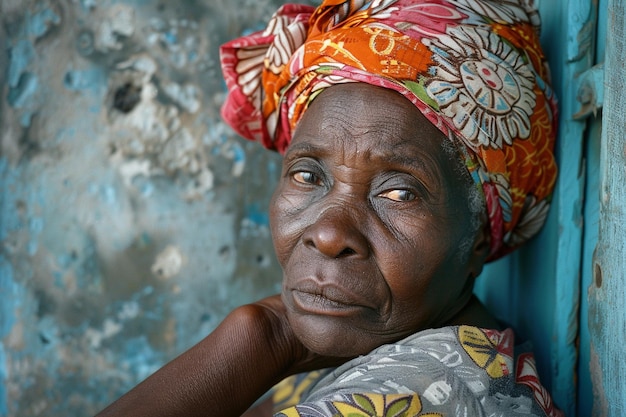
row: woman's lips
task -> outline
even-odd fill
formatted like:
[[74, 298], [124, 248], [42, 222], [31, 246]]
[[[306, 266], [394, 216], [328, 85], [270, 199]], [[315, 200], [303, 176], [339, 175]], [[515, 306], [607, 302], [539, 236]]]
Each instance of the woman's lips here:
[[305, 312], [314, 314], [338, 316], [352, 315], [365, 309], [372, 310], [372, 308], [345, 292], [334, 287], [318, 287], [314, 288], [296, 288], [291, 290], [292, 297], [297, 308]]

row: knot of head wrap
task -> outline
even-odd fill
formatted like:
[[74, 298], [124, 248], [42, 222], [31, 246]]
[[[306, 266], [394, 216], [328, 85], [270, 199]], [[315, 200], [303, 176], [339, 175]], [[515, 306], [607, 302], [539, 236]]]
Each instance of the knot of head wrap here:
[[338, 83], [362, 82], [394, 90], [402, 94], [422, 112], [428, 120], [455, 142], [471, 175], [484, 194], [491, 235], [490, 261], [506, 254], [537, 233], [545, 221], [557, 172], [553, 151], [556, 132], [556, 99], [548, 83], [549, 73], [539, 42], [539, 16], [531, 0], [395, 0], [358, 1], [325, 0], [318, 8], [287, 3], [276, 12], [266, 30], [231, 41], [221, 47], [221, 63], [229, 92], [221, 116], [243, 137], [260, 142], [266, 147], [283, 153], [289, 144], [292, 133], [309, 104], [324, 88]]

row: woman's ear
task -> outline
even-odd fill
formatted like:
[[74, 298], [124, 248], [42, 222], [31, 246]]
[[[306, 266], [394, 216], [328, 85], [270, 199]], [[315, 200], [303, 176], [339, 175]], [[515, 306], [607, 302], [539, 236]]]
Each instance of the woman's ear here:
[[478, 277], [482, 271], [486, 260], [490, 252], [491, 244], [491, 237], [488, 220], [487, 222], [483, 217], [482, 225], [477, 232], [467, 264], [468, 270], [468, 275], [474, 278]]

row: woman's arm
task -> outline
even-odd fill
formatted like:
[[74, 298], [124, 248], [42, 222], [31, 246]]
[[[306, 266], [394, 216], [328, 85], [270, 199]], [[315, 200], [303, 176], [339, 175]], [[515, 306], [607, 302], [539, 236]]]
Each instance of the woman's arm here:
[[284, 306], [279, 296], [273, 296], [257, 303], [240, 307], [229, 314], [216, 330], [196, 345], [172, 361], [101, 412], [97, 417], [122, 416], [140, 417], [145, 416], [214, 416], [218, 417], [239, 416], [259, 397], [283, 378], [294, 373], [336, 364], [346, 359], [329, 359], [321, 358], [307, 351], [294, 336], [284, 313]]

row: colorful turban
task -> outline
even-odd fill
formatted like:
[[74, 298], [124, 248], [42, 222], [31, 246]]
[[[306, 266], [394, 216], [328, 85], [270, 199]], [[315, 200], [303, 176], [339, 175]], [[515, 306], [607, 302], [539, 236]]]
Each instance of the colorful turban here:
[[288, 4], [277, 10], [266, 30], [234, 40], [222, 46], [220, 58], [229, 93], [222, 110], [223, 117], [241, 136], [283, 153], [289, 145], [295, 127], [310, 103], [324, 88], [338, 83], [362, 82], [394, 90], [405, 96], [436, 126], [456, 143], [470, 173], [484, 193], [491, 234], [490, 261], [504, 255], [538, 232], [545, 220], [557, 172], [553, 152], [556, 129], [556, 99], [548, 83], [548, 69], [539, 42], [539, 16], [531, 0], [326, 0], [318, 7]]

